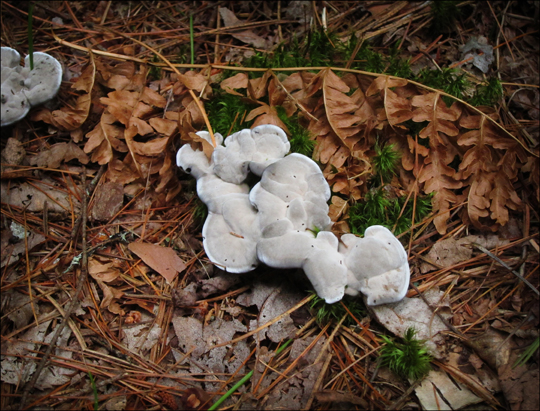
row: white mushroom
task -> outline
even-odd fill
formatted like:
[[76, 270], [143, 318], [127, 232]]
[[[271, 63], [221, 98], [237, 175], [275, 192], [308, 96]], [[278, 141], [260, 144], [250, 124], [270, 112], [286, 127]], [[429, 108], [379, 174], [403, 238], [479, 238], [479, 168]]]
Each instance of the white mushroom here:
[[8, 47], [1, 47], [1, 126], [9, 125], [25, 117], [31, 107], [41, 104], [53, 98], [57, 93], [60, 87], [62, 79], [62, 68], [60, 63], [53, 57], [45, 53], [39, 52], [33, 52], [34, 68], [30, 71], [30, 55], [25, 57], [25, 67], [20, 67], [20, 56], [17, 51]]
[[406, 294], [410, 278], [410, 274], [406, 251], [396, 237], [385, 227], [376, 225], [367, 228], [363, 239], [347, 233], [341, 237], [341, 243], [339, 250], [345, 257], [345, 264], [348, 269], [347, 294], [355, 295], [361, 292], [367, 296], [367, 305], [377, 305], [401, 301]]
[[259, 262], [256, 249], [260, 234], [256, 220], [257, 213], [251, 205], [247, 193], [245, 194], [231, 194], [221, 197], [219, 212], [209, 212], [202, 231], [204, 248], [207, 255], [210, 260], [224, 270], [233, 273], [244, 273], [252, 270], [258, 266]]
[[287, 154], [290, 148], [290, 144], [285, 133], [278, 127], [271, 125], [261, 125], [251, 130], [245, 129], [233, 134], [225, 139], [224, 146], [220, 146], [216, 147], [212, 155], [212, 159], [214, 166], [214, 172], [223, 180], [231, 183], [238, 184], [245, 180], [250, 170], [255, 174], [260, 176], [266, 167], [270, 164], [280, 159]]
[[269, 266], [276, 268], [302, 268], [318, 295], [330, 304], [342, 300], [347, 282], [347, 268], [344, 262], [344, 256], [338, 253], [338, 240], [332, 232], [320, 231], [316, 238], [312, 232], [295, 230], [288, 219], [283, 219], [266, 227], [257, 246], [257, 253], [259, 260]]
[[[400, 301], [406, 293], [410, 278], [407, 254], [398, 239], [386, 227], [374, 226], [367, 228], [363, 239], [350, 234], [342, 235], [341, 244], [330, 230], [332, 223], [328, 215], [330, 189], [318, 165], [306, 156], [293, 153], [283, 158], [286, 135], [278, 127], [267, 125], [237, 132], [225, 140], [225, 146], [216, 147], [210, 161], [202, 152], [194, 150], [188, 145], [182, 146], [177, 155], [177, 164], [197, 177], [197, 191], [200, 198], [208, 207], [209, 213], [203, 228], [203, 242], [206, 253], [212, 262], [229, 272], [240, 273], [252, 270], [261, 262], [273, 268], [302, 268], [319, 296], [330, 304], [341, 300], [344, 294], [356, 295], [361, 292], [366, 295], [367, 304], [376, 305]], [[262, 178], [251, 190], [243, 182], [250, 170]], [[209, 135], [199, 134], [208, 141]]]

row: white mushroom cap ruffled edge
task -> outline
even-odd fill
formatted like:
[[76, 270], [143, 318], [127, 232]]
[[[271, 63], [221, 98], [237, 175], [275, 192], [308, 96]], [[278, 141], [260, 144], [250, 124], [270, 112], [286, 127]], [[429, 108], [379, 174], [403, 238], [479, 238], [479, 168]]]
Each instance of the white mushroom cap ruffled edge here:
[[60, 87], [62, 79], [62, 66], [55, 58], [46, 53], [38, 52], [33, 52], [34, 69], [30, 71], [30, 55], [25, 57], [25, 67], [20, 66], [20, 56], [17, 51], [8, 47], [1, 47], [1, 126], [6, 126], [14, 123], [24, 118], [32, 106], [41, 104], [53, 98], [57, 93]]
[[[228, 272], [241, 273], [254, 269], [260, 261], [274, 268], [302, 268], [319, 296], [329, 303], [334, 303], [342, 299], [344, 294], [356, 295], [360, 292], [365, 293], [367, 305], [377, 305], [400, 301], [406, 294], [410, 278], [406, 251], [390, 230], [382, 226], [374, 226], [367, 228], [363, 239], [347, 233], [341, 237], [341, 245], [335, 235], [329, 231], [332, 224], [327, 214], [330, 189], [318, 165], [307, 157], [294, 153], [282, 159], [268, 156], [268, 163], [264, 169], [259, 164], [253, 168], [261, 172], [261, 180], [250, 192], [246, 184], [239, 184], [246, 179], [253, 157], [253, 131], [281, 138], [282, 130], [269, 124], [250, 130], [243, 130], [225, 139], [226, 148], [216, 148], [210, 162], [203, 153], [195, 151], [185, 144], [177, 153], [177, 164], [197, 177], [197, 191], [201, 200], [207, 204], [210, 212], [203, 228], [203, 243], [209, 259]], [[199, 136], [207, 136], [207, 132], [198, 132]], [[216, 168], [215, 160], [222, 163]], [[221, 178], [238, 182], [234, 184]], [[311, 230], [320, 231], [315, 236]]]
[[267, 166], [284, 157], [290, 151], [290, 144], [284, 131], [279, 127], [272, 125], [261, 125], [251, 129], [245, 129], [235, 133], [227, 137], [224, 142], [225, 146], [218, 145], [214, 150], [212, 155], [212, 159], [214, 166], [214, 172], [223, 180], [231, 183], [238, 184], [245, 180], [250, 171], [259, 177]]
[[348, 276], [346, 294], [355, 295], [359, 292], [363, 293], [366, 297], [368, 305], [377, 305], [397, 302], [403, 299], [409, 286], [410, 276], [407, 254], [403, 246], [390, 230], [383, 226], [377, 225], [366, 228], [363, 239], [347, 233], [341, 237], [340, 252], [345, 255], [345, 264], [348, 268]]

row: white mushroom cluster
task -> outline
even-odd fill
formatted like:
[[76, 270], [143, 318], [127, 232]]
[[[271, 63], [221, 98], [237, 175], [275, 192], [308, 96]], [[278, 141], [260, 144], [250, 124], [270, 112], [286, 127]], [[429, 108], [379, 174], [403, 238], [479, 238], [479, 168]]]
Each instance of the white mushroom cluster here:
[[[308, 157], [295, 153], [287, 155], [291, 147], [284, 131], [273, 125], [262, 125], [250, 130], [243, 130], [226, 138], [223, 145], [223, 136], [215, 133], [217, 145], [209, 161], [202, 151], [195, 150], [187, 143], [177, 152], [177, 165], [197, 179], [197, 193], [208, 208], [208, 216], [203, 227], [203, 244], [208, 258], [222, 269], [234, 273], [243, 273], [253, 270], [261, 262], [273, 268], [302, 268], [318, 295], [328, 303], [334, 303], [342, 299], [345, 293], [352, 295], [364, 294], [368, 305], [376, 305], [400, 301], [406, 294], [410, 277], [407, 254], [399, 241], [387, 228], [380, 226], [368, 227], [363, 238], [349, 234], [343, 235], [340, 240], [330, 231], [332, 223], [328, 215], [328, 201], [331, 195], [329, 186], [318, 165]], [[251, 191], [245, 181], [250, 172], [261, 178]], [[208, 132], [198, 132], [199, 136], [210, 142]]]
[[7, 126], [24, 118], [29, 111], [31, 107], [39, 105], [53, 98], [59, 90], [62, 79], [62, 66], [55, 58], [46, 53], [38, 52], [33, 53], [34, 68], [30, 71], [30, 55], [26, 56], [24, 68], [20, 64], [20, 54], [15, 50], [8, 47], [1, 47], [1, 126]]

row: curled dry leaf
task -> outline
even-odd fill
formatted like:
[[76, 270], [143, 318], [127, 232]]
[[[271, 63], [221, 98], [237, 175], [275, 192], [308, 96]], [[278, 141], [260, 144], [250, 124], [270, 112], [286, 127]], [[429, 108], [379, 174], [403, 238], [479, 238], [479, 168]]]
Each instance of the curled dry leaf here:
[[58, 143], [50, 147], [50, 149], [41, 151], [38, 155], [29, 159], [30, 164], [35, 165], [39, 167], [54, 168], [54, 169], [59, 168], [61, 163], [76, 159], [83, 164], [87, 164], [89, 160], [88, 156], [84, 152], [84, 151], [72, 142], [66, 143]]
[[102, 281], [107, 283], [113, 281], [120, 276], [120, 272], [115, 262], [107, 263], [101, 263], [98, 259], [90, 257], [88, 261], [88, 272], [94, 279]]
[[93, 57], [71, 88], [80, 93], [74, 103], [65, 106], [60, 109], [52, 112], [48, 109], [44, 107], [32, 115], [32, 120], [37, 121], [43, 121], [63, 131], [70, 131], [79, 128], [87, 120], [90, 110], [92, 97], [91, 93], [94, 85], [96, 70]]
[[149, 266], [165, 278], [168, 284], [171, 284], [178, 273], [183, 271], [186, 267], [185, 263], [179, 258], [175, 251], [171, 248], [162, 247], [157, 245], [139, 242], [133, 242], [128, 245], [129, 249], [140, 258]]

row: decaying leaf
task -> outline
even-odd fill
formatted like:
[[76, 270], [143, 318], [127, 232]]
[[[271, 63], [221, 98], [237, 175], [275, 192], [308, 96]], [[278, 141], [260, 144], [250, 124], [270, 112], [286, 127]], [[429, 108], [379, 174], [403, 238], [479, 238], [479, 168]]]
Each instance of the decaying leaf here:
[[50, 149], [41, 151], [37, 156], [31, 157], [29, 161], [30, 163], [39, 167], [54, 168], [59, 168], [61, 163], [76, 159], [83, 164], [87, 164], [89, 160], [88, 156], [83, 152], [84, 151], [72, 142], [66, 143], [58, 143], [50, 147]]
[[120, 276], [121, 273], [117, 266], [116, 262], [105, 263], [101, 263], [98, 259], [90, 257], [88, 261], [88, 272], [94, 279], [102, 281], [107, 283], [113, 281]]
[[128, 245], [128, 248], [140, 258], [149, 266], [165, 278], [168, 284], [171, 284], [176, 277], [178, 273], [183, 271], [186, 267], [185, 263], [181, 260], [172, 248], [162, 247], [157, 245], [139, 242], [133, 242]]
[[79, 128], [87, 119], [89, 114], [92, 101], [92, 90], [94, 86], [95, 77], [96, 73], [96, 69], [93, 57], [72, 87], [72, 89], [81, 92], [74, 103], [71, 105], [67, 105], [58, 110], [52, 112], [48, 109], [44, 107], [32, 115], [32, 120], [37, 121], [43, 121], [54, 126], [60, 130], [71, 131]]
[[[429, 353], [436, 358], [442, 358], [445, 352], [439, 348], [445, 346], [444, 337], [441, 332], [449, 330], [446, 326], [433, 312], [430, 308], [420, 297], [410, 298], [405, 297], [401, 302], [392, 304], [387, 304], [371, 307], [373, 313], [378, 322], [395, 334], [403, 338], [408, 328], [414, 328], [416, 332], [415, 338], [424, 340]], [[444, 296], [444, 292], [434, 289], [430, 289], [423, 294], [433, 309], [438, 308], [438, 312], [447, 319], [451, 316], [448, 298]]]

